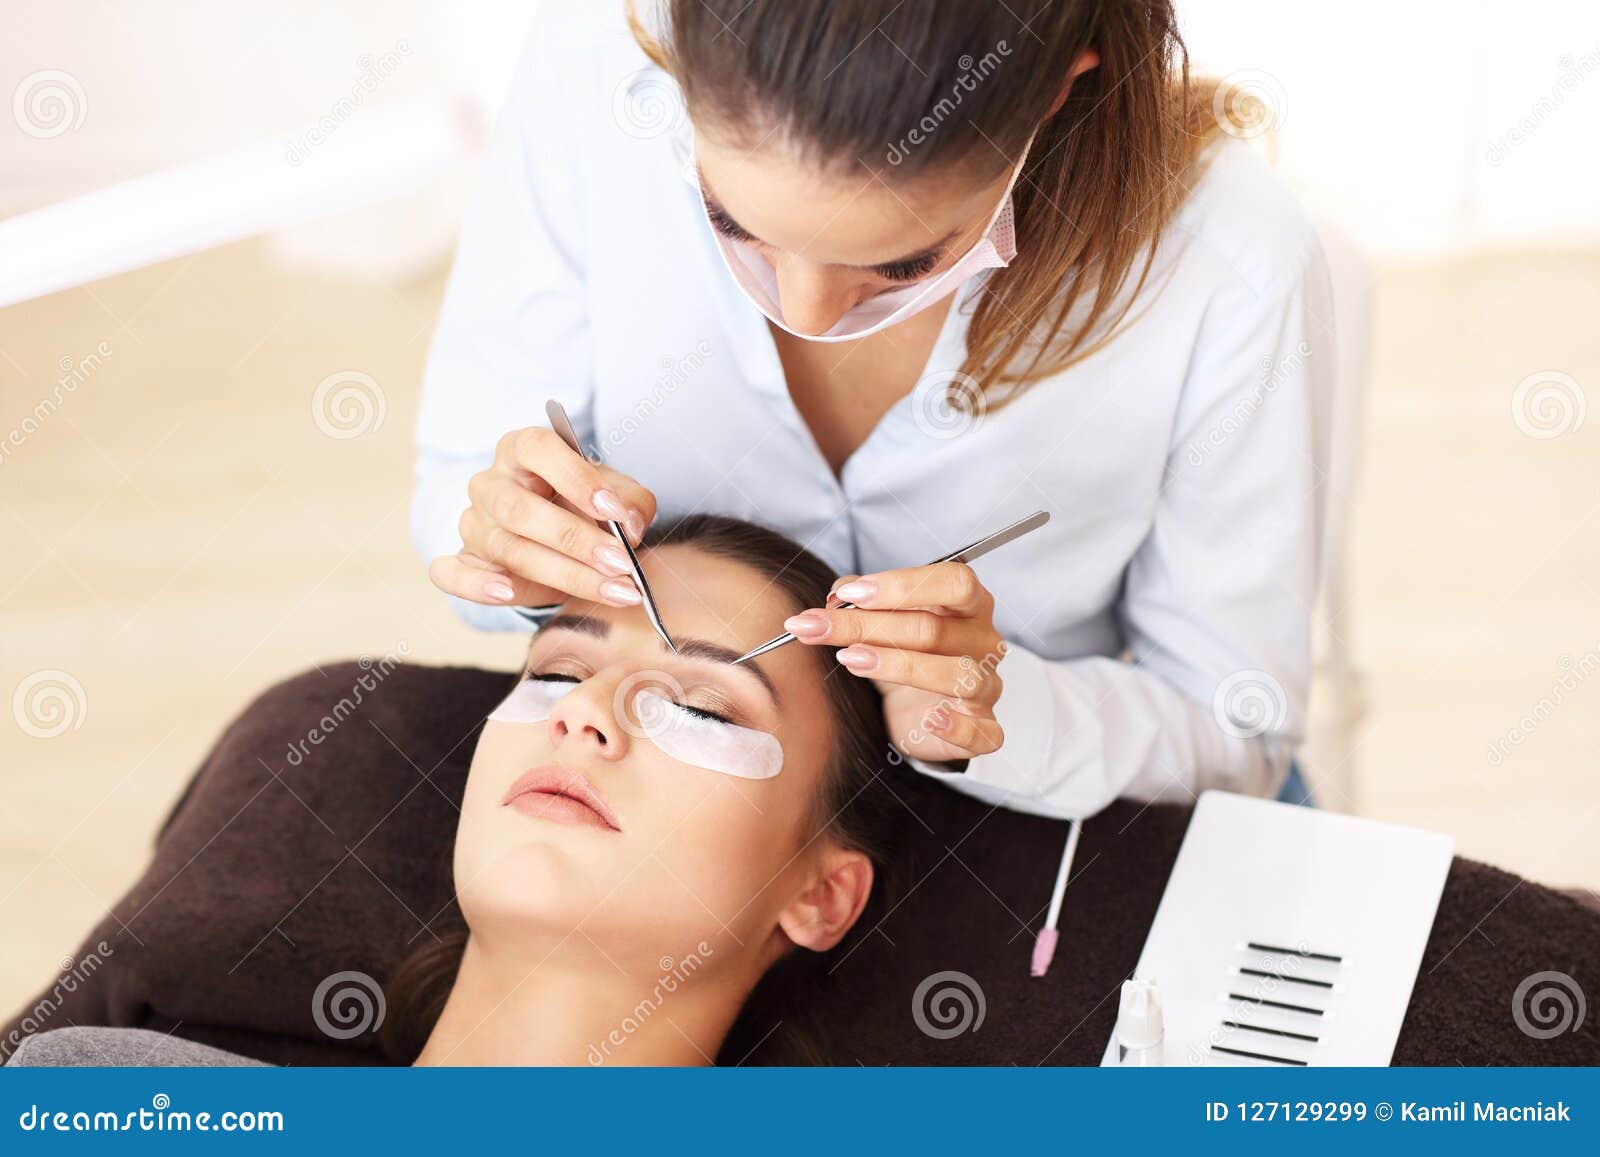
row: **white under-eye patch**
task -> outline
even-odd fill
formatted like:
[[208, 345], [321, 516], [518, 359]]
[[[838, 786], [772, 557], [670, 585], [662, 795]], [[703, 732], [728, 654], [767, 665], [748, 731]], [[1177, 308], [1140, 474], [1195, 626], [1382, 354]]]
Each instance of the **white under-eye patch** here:
[[[654, 689], [644, 688], [633, 695], [630, 733], [647, 738], [664, 754], [682, 763], [741, 778], [757, 780], [774, 777], [781, 771], [783, 752], [774, 734], [699, 716]], [[512, 691], [487, 717], [489, 721], [532, 725], [547, 720], [556, 702], [579, 685], [573, 682], [530, 678], [521, 680]]]
[[579, 684], [575, 682], [532, 678], [526, 678], [519, 681], [510, 693], [487, 717], [489, 721], [530, 724], [541, 722], [548, 718], [555, 703]]
[[634, 696], [633, 707], [638, 724], [657, 747], [672, 759], [706, 769], [742, 778], [760, 780], [776, 776], [781, 769], [783, 754], [781, 746], [775, 736], [769, 733], [699, 716], [656, 691], [646, 688]]

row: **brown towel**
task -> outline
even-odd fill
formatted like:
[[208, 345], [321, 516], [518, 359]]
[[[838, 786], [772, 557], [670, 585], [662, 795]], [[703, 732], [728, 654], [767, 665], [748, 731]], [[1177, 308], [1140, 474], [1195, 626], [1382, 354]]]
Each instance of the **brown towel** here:
[[[0, 1058], [30, 1033], [74, 1024], [148, 1027], [278, 1064], [380, 1064], [372, 1033], [341, 1042], [318, 1031], [312, 993], [332, 973], [359, 970], [383, 981], [451, 901], [448, 850], [478, 725], [508, 686], [509, 676], [476, 670], [405, 666], [389, 671], [346, 663], [299, 676], [267, 691], [228, 728], [168, 817], [148, 870], [73, 956], [97, 965], [69, 987], [54, 981], [0, 1033]], [[1048, 901], [1065, 825], [988, 807], [950, 791], [908, 791], [915, 885], [901, 906], [837, 968], [818, 1010], [842, 1064], [1096, 1064], [1113, 1025], [1118, 986], [1135, 964], [1188, 821], [1187, 807], [1121, 802], [1086, 823], [1060, 926], [1061, 947], [1047, 978], [1027, 975], [1032, 939]], [[1600, 997], [1600, 918], [1562, 894], [1461, 858], [1452, 867], [1394, 1059], [1396, 1064], [1600, 1064], [1600, 1015], [1543, 1040], [1518, 1026], [1540, 1024], [1512, 1011], [1518, 985], [1537, 972], [1564, 972], [1592, 999]], [[947, 1039], [927, 1034], [912, 1011], [914, 994], [927, 977], [945, 971], [964, 973], [982, 994], [983, 1023]], [[750, 1064], [769, 1059], [782, 1026], [746, 1059]]]

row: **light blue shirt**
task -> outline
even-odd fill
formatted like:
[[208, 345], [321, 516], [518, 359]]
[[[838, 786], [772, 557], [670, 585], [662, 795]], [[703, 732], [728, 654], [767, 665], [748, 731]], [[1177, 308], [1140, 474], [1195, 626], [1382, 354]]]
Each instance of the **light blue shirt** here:
[[[1003, 747], [942, 780], [988, 801], [1059, 817], [1090, 815], [1118, 796], [1183, 798], [1210, 786], [1268, 795], [1280, 784], [1304, 727], [1334, 367], [1330, 284], [1313, 228], [1264, 163], [1243, 144], [1225, 141], [1167, 234], [1124, 326], [1089, 356], [968, 421], [937, 405], [962, 360], [970, 307], [983, 284], [969, 283], [950, 312], [917, 389], [893, 406], [835, 477], [790, 398], [767, 322], [731, 280], [679, 162], [684, 126], [649, 137], [616, 111], [639, 86], [664, 86], [609, 5], [551, 5], [539, 15], [464, 228], [427, 368], [419, 424], [413, 536], [424, 559], [457, 551], [467, 478], [490, 463], [501, 434], [543, 422], [545, 400], [561, 400], [586, 444], [656, 493], [662, 518], [703, 510], [751, 519], [788, 534], [842, 572], [862, 573], [923, 562], [1042, 507], [1053, 514], [1047, 526], [974, 564], [996, 601], [995, 624], [1011, 645], [1001, 664]], [[513, 610], [455, 602], [463, 619], [486, 629], [531, 629]]]

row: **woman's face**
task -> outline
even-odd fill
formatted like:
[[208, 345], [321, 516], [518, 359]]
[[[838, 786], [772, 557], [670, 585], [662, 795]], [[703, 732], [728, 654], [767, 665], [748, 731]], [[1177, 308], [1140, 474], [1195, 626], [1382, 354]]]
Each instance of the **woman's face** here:
[[846, 176], [820, 170], [781, 140], [781, 133], [753, 150], [719, 134], [714, 125], [696, 124], [695, 150], [712, 226], [731, 238], [752, 244], [772, 263], [778, 282], [784, 323], [801, 334], [824, 334], [848, 310], [872, 297], [943, 271], [961, 259], [980, 239], [997, 210], [1011, 176], [1012, 164], [996, 152], [991, 171], [977, 178], [963, 172], [898, 180], [892, 169], [880, 173], [863, 168]]
[[[785, 647], [740, 666], [729, 661], [779, 630], [783, 618], [798, 609], [756, 571], [682, 544], [649, 550], [642, 558], [664, 620], [682, 654], [670, 653], [638, 608], [618, 609], [573, 599], [531, 641], [526, 671], [549, 716], [538, 723], [487, 721], [472, 761], [458, 831], [454, 873], [460, 904], [475, 938], [485, 943], [526, 939], [531, 948], [556, 937], [585, 938], [626, 968], [628, 955], [647, 973], [663, 958], [681, 959], [704, 939], [727, 959], [770, 948], [781, 912], [805, 885], [831, 841], [811, 838], [814, 805], [835, 739], [819, 659], [807, 647]], [[674, 758], [644, 734], [637, 717], [680, 707], [629, 700], [647, 686], [691, 710], [685, 725], [706, 744], [741, 752], [752, 744], [726, 741], [729, 734], [781, 749], [781, 771], [767, 779], [747, 779]]]

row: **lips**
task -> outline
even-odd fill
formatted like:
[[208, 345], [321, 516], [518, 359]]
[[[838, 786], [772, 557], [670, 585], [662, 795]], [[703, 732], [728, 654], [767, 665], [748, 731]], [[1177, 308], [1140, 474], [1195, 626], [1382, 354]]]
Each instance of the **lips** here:
[[502, 798], [501, 806], [510, 806], [528, 816], [576, 826], [585, 826], [620, 832], [621, 827], [616, 815], [590, 781], [577, 770], [552, 764], [527, 771], [514, 782]]

